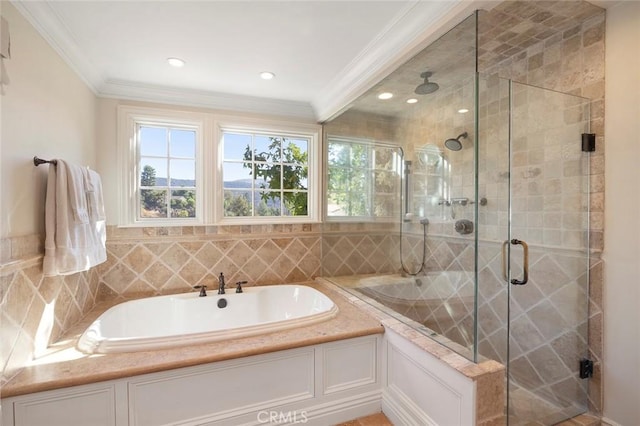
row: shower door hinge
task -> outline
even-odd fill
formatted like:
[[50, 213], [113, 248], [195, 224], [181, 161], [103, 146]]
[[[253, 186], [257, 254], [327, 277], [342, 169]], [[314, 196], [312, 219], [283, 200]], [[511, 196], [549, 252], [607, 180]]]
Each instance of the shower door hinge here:
[[588, 359], [584, 358], [580, 360], [579, 367], [579, 377], [582, 379], [589, 378], [593, 376], [593, 361], [592, 361]]
[[582, 151], [585, 152], [594, 152], [595, 150], [596, 141], [596, 137], [595, 133], [583, 133], [582, 136]]

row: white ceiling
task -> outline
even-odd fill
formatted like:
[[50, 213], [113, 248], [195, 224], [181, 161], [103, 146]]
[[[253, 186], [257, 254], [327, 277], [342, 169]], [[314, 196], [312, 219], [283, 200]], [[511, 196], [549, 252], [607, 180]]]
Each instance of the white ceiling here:
[[[337, 112], [430, 41], [448, 29], [479, 3], [468, 0], [310, 1], [300, 0], [278, 1], [263, 0], [231, 1], [177, 1], [16, 1], [12, 2], [73, 68], [97, 95], [104, 96], [286, 115], [325, 120]], [[166, 63], [167, 57], [178, 57], [186, 60], [186, 66], [177, 70]], [[270, 81], [260, 80], [258, 73], [266, 70], [274, 72], [277, 77]]]

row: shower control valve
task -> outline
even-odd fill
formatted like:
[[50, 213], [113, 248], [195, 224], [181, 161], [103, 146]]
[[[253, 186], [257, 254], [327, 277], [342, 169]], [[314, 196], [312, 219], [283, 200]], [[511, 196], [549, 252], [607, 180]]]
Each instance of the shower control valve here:
[[473, 232], [474, 227], [473, 223], [469, 220], [465, 219], [460, 219], [462, 220], [457, 220], [455, 223], [455, 231], [462, 235], [469, 234]]

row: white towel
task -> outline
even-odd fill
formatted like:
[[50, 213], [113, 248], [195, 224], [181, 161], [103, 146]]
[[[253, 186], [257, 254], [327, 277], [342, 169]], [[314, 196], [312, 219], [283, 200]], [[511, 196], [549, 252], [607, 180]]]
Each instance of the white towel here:
[[[63, 179], [66, 174], [67, 196], [69, 200], [69, 205], [70, 209], [73, 214], [73, 218], [76, 223], [85, 224], [89, 222], [89, 217], [87, 203], [85, 176], [85, 168], [59, 160], [58, 165], [62, 163], [65, 167], [58, 169], [59, 177]], [[58, 196], [63, 195], [59, 192]], [[64, 184], [64, 180], [60, 183]]]
[[100, 174], [88, 168], [83, 168], [85, 188], [89, 220], [93, 222], [104, 221], [106, 218], [104, 210], [103, 195]]
[[100, 178], [97, 173], [58, 159], [57, 166], [49, 166], [45, 212], [45, 255], [43, 265], [44, 276], [67, 275], [83, 271], [106, 261], [106, 231]]

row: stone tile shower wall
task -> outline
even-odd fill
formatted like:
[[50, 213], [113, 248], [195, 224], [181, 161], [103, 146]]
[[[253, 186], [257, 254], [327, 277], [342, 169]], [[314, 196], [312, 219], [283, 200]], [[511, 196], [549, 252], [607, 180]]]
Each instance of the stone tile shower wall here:
[[66, 276], [43, 277], [42, 264], [42, 237], [35, 235], [22, 237], [16, 237], [3, 240], [3, 253], [7, 253], [0, 270], [0, 363], [2, 367], [2, 383], [10, 378], [36, 355], [43, 352], [49, 344], [55, 342], [86, 313], [94, 307], [98, 297], [99, 278], [95, 268], [89, 271]]
[[[519, 118], [536, 110], [550, 130], [547, 134], [516, 134], [514, 140], [512, 162], [513, 169], [514, 203], [522, 213], [514, 217], [514, 231], [532, 243], [531, 276], [545, 277], [553, 286], [534, 280], [528, 291], [515, 293], [516, 318], [517, 332], [512, 335], [530, 339], [516, 343], [512, 369], [518, 380], [555, 402], [569, 404], [564, 395], [573, 395], [584, 383], [574, 380], [576, 366], [566, 360], [567, 347], [580, 348], [588, 344], [588, 355], [595, 363], [594, 377], [588, 381], [589, 409], [598, 414], [602, 408], [601, 358], [602, 354], [602, 242], [604, 191], [604, 39], [605, 16], [603, 11], [587, 3], [558, 2], [550, 15], [536, 8], [537, 2], [504, 2], [480, 20], [480, 48], [486, 52], [480, 63], [488, 85], [497, 84], [496, 76], [539, 87], [589, 98], [590, 132], [596, 133], [596, 151], [591, 154], [587, 164], [582, 164], [572, 148], [555, 146], [549, 142], [563, 139], [558, 129], [576, 125], [586, 109], [567, 96], [555, 104], [552, 98], [540, 99], [541, 91], [514, 90], [513, 109]], [[503, 124], [508, 106], [504, 104], [505, 86], [491, 92], [495, 96], [480, 107], [481, 124], [485, 123], [486, 133], [479, 136], [482, 141], [506, 141]], [[542, 41], [511, 34], [503, 28], [505, 20], [533, 28], [537, 25], [547, 25], [552, 32]], [[480, 214], [480, 223], [485, 223], [486, 239], [501, 234], [506, 219], [505, 210], [493, 212], [489, 209], [484, 217]], [[580, 183], [579, 171], [588, 169], [590, 189], [589, 197], [574, 188], [569, 196], [561, 197], [559, 191]], [[588, 236], [581, 232], [588, 218], [562, 214], [562, 208], [588, 204], [590, 213]], [[591, 249], [589, 269], [583, 258], [570, 250], [548, 250], [548, 246], [578, 247], [587, 241]], [[562, 331], [560, 335], [549, 336], [544, 327], [545, 319], [554, 318], [568, 330], [576, 326], [580, 334]], [[495, 306], [502, 305], [506, 295], [496, 294], [493, 302], [485, 297], [486, 305], [480, 305], [480, 316], [498, 314]], [[530, 365], [543, 356], [548, 357], [549, 370], [538, 375]], [[483, 179], [495, 186], [485, 188], [488, 193], [495, 191], [504, 194], [499, 175]], [[489, 345], [489, 340], [479, 343], [488, 353], [501, 351], [497, 343]], [[544, 406], [522, 405], [519, 410], [544, 410]], [[511, 55], [504, 54], [519, 44], [527, 47]], [[573, 287], [572, 298], [589, 298], [587, 303], [567, 299]], [[484, 158], [497, 158], [501, 153], [488, 151]], [[483, 331], [501, 336], [507, 332], [496, 329]], [[483, 273], [499, 276], [498, 270], [494, 267]], [[585, 22], [572, 24], [569, 16]], [[517, 353], [520, 343], [525, 343], [522, 354]], [[483, 249], [486, 257], [491, 257], [491, 249]], [[540, 377], [555, 379], [543, 384]], [[483, 171], [481, 166], [480, 173], [492, 170], [491, 164]], [[588, 302], [588, 312], [580, 311]], [[551, 303], [537, 304], [540, 299]], [[579, 321], [588, 316], [587, 324]], [[536, 22], [538, 12], [542, 21]]]
[[397, 226], [392, 224], [338, 223], [329, 223], [324, 225], [322, 243], [322, 276], [330, 277], [335, 276], [370, 274], [385, 274], [398, 272], [399, 264], [397, 230]]

